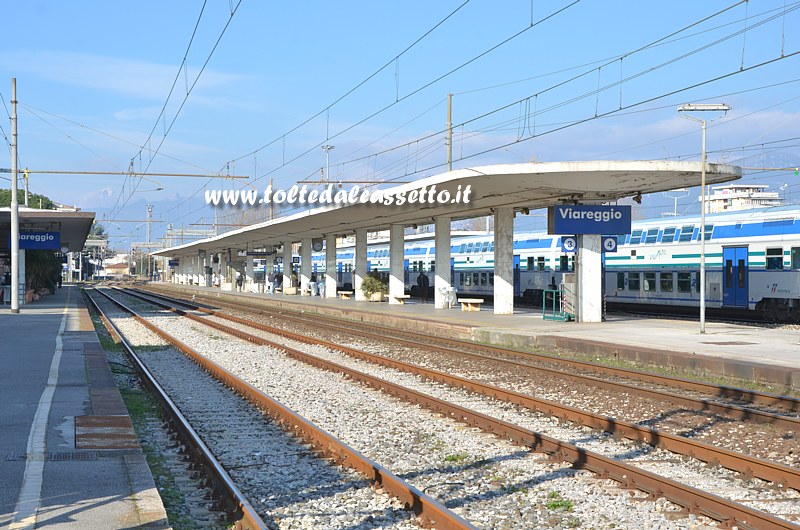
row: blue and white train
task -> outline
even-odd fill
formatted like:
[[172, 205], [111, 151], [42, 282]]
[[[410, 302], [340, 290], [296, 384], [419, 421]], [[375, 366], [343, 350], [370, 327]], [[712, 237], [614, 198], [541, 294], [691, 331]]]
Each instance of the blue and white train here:
[[[705, 244], [706, 281], [706, 307], [711, 308], [747, 310], [758, 312], [770, 321], [800, 320], [800, 206], [783, 206], [706, 215]], [[674, 217], [635, 222], [630, 234], [617, 236], [617, 252], [604, 254], [604, 286], [606, 302], [620, 306], [642, 305], [699, 307], [700, 215], [691, 217]], [[514, 238], [514, 295], [538, 302], [544, 289], [556, 289], [563, 282], [563, 274], [574, 271], [574, 254], [562, 252], [560, 237], [541, 233], [517, 233]], [[459, 294], [492, 296], [494, 283], [494, 243], [492, 234], [451, 237], [451, 283]], [[406, 290], [416, 295], [416, 279], [420, 271], [435, 272], [435, 248], [432, 236], [406, 240], [404, 262]], [[384, 241], [368, 245], [368, 267], [382, 276], [389, 276], [389, 244]], [[346, 245], [337, 250], [337, 278], [340, 288], [351, 288], [354, 248]], [[324, 252], [312, 253], [312, 268], [317, 275], [326, 269]]]

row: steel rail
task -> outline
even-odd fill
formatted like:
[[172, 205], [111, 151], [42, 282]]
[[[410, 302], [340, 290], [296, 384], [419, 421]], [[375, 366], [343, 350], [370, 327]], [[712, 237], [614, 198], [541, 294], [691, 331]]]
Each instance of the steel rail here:
[[132, 315], [135, 320], [179, 350], [218, 380], [266, 412], [278, 422], [335, 463], [352, 469], [361, 474], [392, 496], [400, 500], [407, 510], [411, 511], [417, 516], [424, 527], [445, 530], [477, 530], [473, 525], [445, 507], [433, 498], [409, 484], [381, 465], [373, 461], [256, 388], [200, 354], [184, 343], [164, 331], [121, 302], [102, 291], [98, 291], [122, 309]]
[[126, 340], [117, 326], [108, 319], [95, 300], [86, 292], [86, 297], [100, 316], [103, 323], [111, 335], [115, 337], [123, 348], [126, 355], [138, 371], [142, 380], [151, 392], [158, 400], [170, 419], [173, 427], [179, 432], [182, 440], [186, 442], [195, 457], [208, 472], [215, 491], [224, 493], [223, 497], [230, 511], [234, 516], [233, 524], [236, 529], [249, 530], [265, 530], [270, 528], [262, 519], [213, 454], [138, 356], [130, 343]]
[[[323, 346], [358, 359], [421, 376], [429, 379], [500, 400], [626, 438], [637, 442], [641, 442], [744, 474], [747, 477], [754, 477], [800, 491], [800, 470], [775, 462], [732, 451], [688, 438], [663, 432], [656, 429], [563, 405], [553, 401], [540, 398], [436, 370], [370, 353], [356, 349], [225, 314], [214, 314], [213, 316], [303, 343]], [[183, 311], [168, 304], [134, 292], [123, 291], [125, 293], [242, 339], [259, 344], [284, 349], [282, 345], [203, 318]]]
[[602, 478], [609, 478], [621, 483], [624, 487], [639, 489], [654, 498], [663, 497], [692, 513], [698, 513], [731, 526], [752, 530], [799, 529], [797, 525], [769, 514], [723, 498], [713, 494], [655, 474], [545, 435], [436, 398], [425, 394], [300, 351], [197, 316], [175, 308], [169, 308], [174, 312], [247, 341], [276, 348], [292, 357], [319, 368], [343, 374], [356, 381], [433, 411], [444, 414], [498, 436], [526, 446], [536, 451], [548, 454], [555, 460], [569, 463], [575, 468], [590, 470]]
[[[375, 333], [353, 330], [353, 322], [347, 322], [347, 333], [382, 341], [389, 341], [411, 347], [444, 353], [472, 357], [540, 372], [617, 392], [622, 391], [659, 400], [665, 400], [697, 410], [722, 414], [733, 418], [768, 424], [800, 433], [800, 418], [731, 404], [719, 403], [709, 399], [694, 398], [660, 390], [645, 388], [627, 383], [607, 380], [592, 376], [578, 374], [541, 366], [535, 366], [528, 363], [490, 357], [473, 351], [454, 350], [450, 348], [431, 344], [432, 337], [399, 330], [389, 330], [395, 333], [416, 335], [425, 339], [424, 343]], [[564, 361], [553, 357], [536, 354], [530, 354], [507, 349], [436, 337], [437, 341], [452, 341], [461, 347], [511, 355], [520, 358], [564, 364], [568, 366], [593, 370], [601, 365], [576, 361]], [[203, 312], [225, 318], [222, 313], [187, 302], [147, 291], [150, 294], [191, 307]], [[634, 371], [603, 366], [602, 373], [632, 377], [640, 373]], [[717, 389], [719, 395], [733, 387], [719, 387], [715, 385], [676, 378], [671, 379], [696, 384], [695, 391], [701, 387]], [[342, 327], [326, 324], [318, 319], [310, 322], [315, 326], [341, 332]], [[776, 399], [784, 399], [795, 408], [800, 406], [800, 401], [790, 397], [772, 396]], [[659, 379], [663, 376], [641, 373], [654, 383], [668, 385]], [[282, 318], [310, 323], [306, 318], [281, 314]], [[218, 305], [233, 307], [242, 310], [237, 305], [223, 303]], [[751, 392], [743, 389], [735, 389], [739, 392]], [[263, 308], [255, 309], [263, 313]]]
[[[437, 341], [461, 348], [466, 348], [563, 365], [572, 368], [578, 368], [615, 376], [621, 376], [645, 382], [700, 392], [725, 398], [742, 400], [757, 405], [781, 407], [791, 411], [800, 412], [800, 399], [793, 397], [723, 385], [718, 385], [695, 380], [608, 366], [592, 362], [568, 359], [538, 353], [528, 352], [445, 337], [432, 337]], [[235, 304], [214, 299], [214, 303], [224, 306], [249, 308], [260, 312], [279, 313], [284, 317], [305, 320], [301, 316], [291, 315], [257, 304], [244, 302]], [[431, 336], [411, 331], [390, 328], [389, 332], [417, 338], [427, 347], [436, 347], [430, 344]], [[419, 347], [419, 343], [406, 339], [390, 337], [366, 331], [356, 331], [349, 328], [350, 332], [372, 337], [380, 337], [384, 340], [408, 341], [409, 345]], [[373, 326], [363, 322], [357, 322], [331, 317], [325, 317], [329, 320], [338, 320], [350, 326], [354, 325], [369, 328]], [[329, 326], [316, 320], [315, 324], [322, 326]], [[153, 291], [153, 287], [147, 286], [148, 293]], [[211, 298], [199, 292], [201, 298]], [[158, 293], [152, 293], [158, 296], [171, 297]]]

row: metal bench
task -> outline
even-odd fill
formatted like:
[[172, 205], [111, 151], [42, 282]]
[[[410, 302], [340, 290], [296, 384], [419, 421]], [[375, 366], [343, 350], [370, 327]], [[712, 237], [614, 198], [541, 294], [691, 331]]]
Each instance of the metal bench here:
[[411, 296], [406, 294], [401, 294], [403, 295], [395, 295], [391, 297], [395, 299], [396, 299], [400, 305], [404, 304], [406, 300], [411, 298]]
[[480, 311], [480, 306], [484, 301], [484, 299], [470, 298], [460, 298], [457, 300], [461, 305], [461, 310], [464, 311], [473, 312]]
[[337, 293], [342, 300], [350, 300], [353, 294], [353, 291], [337, 291]]

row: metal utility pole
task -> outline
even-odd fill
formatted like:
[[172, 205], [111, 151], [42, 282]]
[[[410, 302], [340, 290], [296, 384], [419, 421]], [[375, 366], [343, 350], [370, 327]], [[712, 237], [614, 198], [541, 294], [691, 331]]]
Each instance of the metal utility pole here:
[[[147, 218], [146, 241], [149, 246], [151, 242], [151, 228], [153, 205], [151, 204], [146, 204], [147, 212]], [[150, 248], [148, 245], [147, 252], [148, 276], [151, 276], [151, 271]]]
[[329, 183], [330, 182], [329, 173], [329, 151], [335, 148], [335, 146], [326, 144], [321, 148], [325, 151], [326, 155], [326, 162], [325, 183]]
[[448, 171], [452, 171], [452, 152], [453, 142], [452, 119], [452, 98], [453, 94], [449, 92], [448, 96], [447, 119], [446, 148], [447, 146], [447, 167]]
[[18, 175], [17, 160], [17, 108], [16, 85], [16, 78], [12, 78], [11, 115], [12, 136], [11, 151], [11, 171], [12, 175], [11, 190], [11, 295], [11, 313], [19, 313], [19, 218], [17, 190], [17, 179]]
[[[707, 206], [706, 195], [706, 171], [707, 159], [706, 140], [707, 120], [696, 118], [686, 114], [682, 114], [682, 117], [701, 123], [702, 127], [701, 166], [701, 224], [699, 233], [700, 239], [700, 284], [699, 288], [700, 306], [700, 333], [705, 334], [705, 319], [706, 307], [705, 294], [706, 272], [706, 255], [705, 251], [706, 229], [705, 219]], [[724, 104], [685, 104], [678, 107], [678, 112], [686, 112], [721, 111], [726, 115], [731, 109], [730, 105]]]

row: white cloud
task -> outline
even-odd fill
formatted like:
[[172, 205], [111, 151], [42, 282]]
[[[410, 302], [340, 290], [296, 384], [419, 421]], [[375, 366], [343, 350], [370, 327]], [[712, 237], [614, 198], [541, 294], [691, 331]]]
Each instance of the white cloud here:
[[[138, 60], [92, 54], [50, 50], [17, 50], [12, 53], [6, 52], [0, 54], [0, 63], [10, 71], [31, 74], [56, 83], [111, 92], [129, 97], [157, 100], [164, 100], [177, 72], [177, 65], [167, 65]], [[242, 81], [246, 76], [216, 72], [206, 68], [202, 75], [200, 85], [203, 90], [217, 89]], [[190, 66], [188, 78], [190, 82], [197, 76], [198, 69]], [[185, 83], [181, 74], [179, 94], [185, 92]]]

